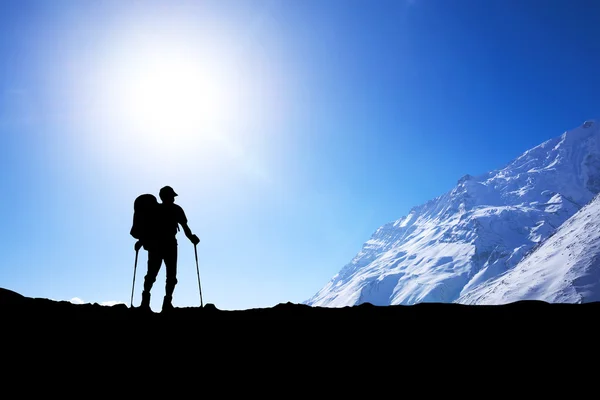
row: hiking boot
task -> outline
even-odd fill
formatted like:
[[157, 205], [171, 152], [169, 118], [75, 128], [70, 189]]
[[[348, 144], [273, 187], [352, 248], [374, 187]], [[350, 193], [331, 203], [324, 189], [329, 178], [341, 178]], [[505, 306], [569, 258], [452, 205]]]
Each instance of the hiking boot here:
[[170, 296], [165, 296], [163, 301], [162, 308], [162, 312], [167, 312], [172, 311], [174, 307], [173, 308], [172, 301], [172, 297]]
[[142, 301], [139, 308], [144, 311], [151, 311], [150, 304], [150, 293], [145, 291], [143, 291], [142, 294]]

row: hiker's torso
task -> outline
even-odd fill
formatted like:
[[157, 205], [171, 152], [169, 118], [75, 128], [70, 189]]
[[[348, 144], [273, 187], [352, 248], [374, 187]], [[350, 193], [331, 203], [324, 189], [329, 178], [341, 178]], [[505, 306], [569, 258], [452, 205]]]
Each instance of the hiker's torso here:
[[160, 241], [176, 241], [176, 235], [179, 229], [179, 224], [186, 224], [187, 220], [183, 209], [178, 205], [173, 203], [171, 204], [163, 204], [158, 204], [157, 211], [157, 223], [155, 232], [156, 234], [156, 239]]

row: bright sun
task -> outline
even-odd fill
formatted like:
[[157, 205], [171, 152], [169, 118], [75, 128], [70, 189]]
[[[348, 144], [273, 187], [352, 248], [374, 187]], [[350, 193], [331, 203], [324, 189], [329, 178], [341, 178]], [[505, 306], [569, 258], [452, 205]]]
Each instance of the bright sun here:
[[115, 92], [112, 97], [116, 101], [115, 108], [121, 125], [134, 142], [145, 144], [147, 149], [160, 152], [173, 151], [185, 151], [197, 144], [217, 139], [227, 128], [228, 123], [237, 112], [240, 89], [231, 65], [222, 58], [207, 56], [204, 60], [189, 52], [169, 50], [169, 46], [162, 46], [148, 52], [139, 52], [126, 58], [116, 73], [118, 79], [113, 85]]
[[137, 127], [146, 131], [159, 132], [178, 132], [183, 135], [209, 128], [223, 118], [228, 110], [227, 95], [233, 89], [224, 82], [220, 82], [215, 71], [208, 71], [200, 65], [194, 63], [190, 60], [166, 59], [153, 60], [132, 79], [126, 86], [124, 100], [131, 120]]
[[250, 48], [240, 45], [241, 41], [221, 36], [220, 30], [213, 35], [180, 35], [177, 31], [154, 34], [143, 26], [121, 31], [95, 57], [93, 67], [84, 77], [83, 101], [74, 104], [76, 113], [83, 116], [82, 127], [91, 133], [80, 136], [94, 154], [110, 155], [112, 164], [151, 170], [178, 171], [201, 162], [205, 165], [233, 165], [237, 163], [251, 164], [245, 144], [253, 142], [250, 134], [270, 115], [281, 116], [279, 103], [273, 104], [271, 95], [276, 88], [267, 74], [258, 74], [263, 63]]

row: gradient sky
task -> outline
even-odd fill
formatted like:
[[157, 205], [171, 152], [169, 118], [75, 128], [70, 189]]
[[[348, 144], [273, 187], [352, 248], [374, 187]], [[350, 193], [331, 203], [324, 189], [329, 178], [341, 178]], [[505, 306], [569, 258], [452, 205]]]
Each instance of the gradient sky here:
[[[130, 302], [135, 255], [130, 231], [135, 196], [172, 185], [195, 233], [201, 238], [198, 251], [203, 301], [224, 309], [246, 309], [307, 300], [349, 261], [378, 227], [406, 215], [411, 208], [450, 190], [461, 176], [499, 168], [526, 150], [600, 115], [600, 3], [592, 0], [457, 0], [147, 1], [0, 1], [0, 248], [0, 286], [28, 296], [88, 302]], [[180, 232], [179, 280], [172, 303], [178, 307], [196, 307], [200, 302], [193, 246]], [[142, 251], [137, 266], [134, 305], [139, 305], [147, 255]], [[156, 311], [163, 300], [165, 275], [163, 268], [153, 289], [152, 306]]]

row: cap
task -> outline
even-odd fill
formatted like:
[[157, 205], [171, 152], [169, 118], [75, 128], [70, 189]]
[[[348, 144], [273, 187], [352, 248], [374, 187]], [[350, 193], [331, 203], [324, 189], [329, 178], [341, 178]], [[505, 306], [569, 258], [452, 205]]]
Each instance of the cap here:
[[168, 186], [164, 186], [164, 187], [160, 189], [159, 195], [168, 194], [172, 195], [173, 196], [178, 196], [178, 194], [174, 191], [172, 187]]

